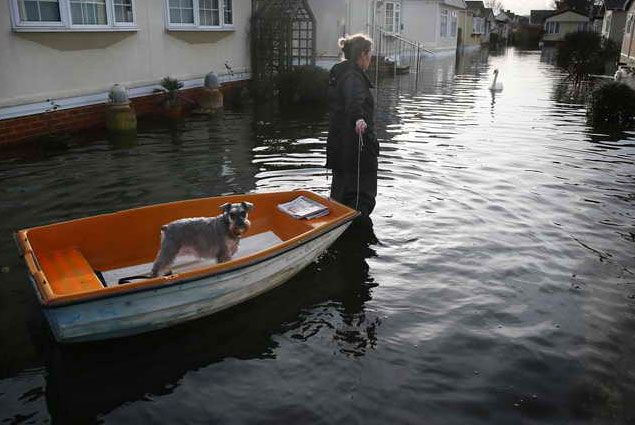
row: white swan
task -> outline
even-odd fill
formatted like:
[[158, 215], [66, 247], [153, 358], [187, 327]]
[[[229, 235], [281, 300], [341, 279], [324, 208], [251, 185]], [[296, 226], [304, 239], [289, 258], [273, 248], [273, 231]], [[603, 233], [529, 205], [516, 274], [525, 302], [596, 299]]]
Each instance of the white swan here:
[[499, 71], [498, 69], [495, 69], [493, 73], [494, 73], [494, 78], [492, 83], [489, 87], [489, 90], [495, 92], [499, 92], [503, 90], [503, 85], [501, 82], [497, 82]]

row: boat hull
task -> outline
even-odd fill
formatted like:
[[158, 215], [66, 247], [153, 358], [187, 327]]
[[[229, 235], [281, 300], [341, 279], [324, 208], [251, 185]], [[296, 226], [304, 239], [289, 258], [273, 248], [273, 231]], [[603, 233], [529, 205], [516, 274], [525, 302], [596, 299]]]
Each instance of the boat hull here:
[[190, 281], [183, 281], [154, 288], [76, 303], [45, 308], [44, 312], [55, 338], [60, 342], [76, 342], [107, 339], [127, 336], [152, 331], [210, 315], [251, 299], [284, 283], [312, 262], [338, 238], [351, 223], [347, 222], [302, 244], [255, 263], [240, 268]]

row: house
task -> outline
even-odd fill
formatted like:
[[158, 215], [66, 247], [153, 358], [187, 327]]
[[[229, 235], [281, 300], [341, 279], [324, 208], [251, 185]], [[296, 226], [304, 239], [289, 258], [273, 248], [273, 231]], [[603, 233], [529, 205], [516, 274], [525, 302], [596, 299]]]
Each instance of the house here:
[[542, 41], [546, 45], [562, 42], [567, 34], [582, 31], [593, 30], [588, 16], [571, 10], [566, 10], [564, 11], [557, 12], [545, 20], [544, 29], [544, 33]]
[[[212, 70], [220, 77], [220, 83], [247, 79], [250, 66], [249, 35], [251, 0], [218, 0], [200, 1], [197, 9], [191, 2], [168, 0], [106, 0], [86, 2], [67, 0], [8, 0], [0, 2], [0, 107], [0, 142], [14, 142], [46, 131], [40, 117], [45, 112], [65, 114], [59, 129], [88, 127], [102, 122], [109, 89], [116, 83], [127, 86], [133, 101], [154, 98], [143, 105], [136, 104], [137, 112], [144, 107], [156, 103], [153, 93], [162, 77], [171, 76], [182, 81], [185, 89], [195, 89], [202, 86], [204, 76]], [[8, 128], [16, 128], [10, 141]], [[71, 113], [79, 108], [84, 108], [81, 114]], [[24, 133], [17, 134], [17, 129], [25, 129]]]
[[507, 10], [508, 11], [502, 11], [496, 16], [497, 30], [497, 35], [503, 40], [510, 40], [514, 26], [515, 28], [516, 21], [516, 17], [511, 11]]
[[601, 33], [603, 38], [612, 40], [619, 44], [623, 41], [627, 13], [626, 8], [628, 1], [626, 0], [605, 0], [603, 5], [604, 11], [604, 18]]
[[307, 0], [317, 21], [316, 48], [317, 56], [316, 63], [320, 66], [328, 68], [340, 59], [341, 53], [337, 43], [338, 39], [346, 34], [367, 33], [373, 38], [376, 51], [390, 52], [399, 40], [408, 44], [419, 44], [431, 52], [455, 52], [457, 44], [459, 13], [465, 9], [465, 0], [347, 0]]
[[626, 13], [626, 19], [624, 35], [622, 42], [620, 61], [625, 63], [630, 66], [635, 66], [635, 45], [634, 41], [635, 35], [635, 1], [631, 0], [628, 0], [625, 6]]
[[459, 17], [466, 10], [465, 0], [403, 0], [403, 29], [401, 33], [405, 38], [423, 43], [425, 48], [437, 53], [446, 52], [455, 52], [460, 38], [459, 29]]
[[471, 38], [473, 38], [473, 44], [478, 45], [486, 43], [488, 40], [488, 32], [486, 29], [487, 19], [485, 6], [483, 1], [466, 1], [466, 12], [469, 11], [472, 13], [472, 31]]
[[458, 48], [462, 51], [470, 50], [478, 48], [480, 44], [481, 31], [480, 26], [480, 18], [475, 15], [475, 10], [467, 7], [463, 12], [459, 14], [459, 21]]
[[492, 8], [485, 8], [485, 14], [484, 12], [485, 22], [485, 32], [484, 43], [491, 43], [491, 35], [496, 29], [496, 22], [495, 15]]

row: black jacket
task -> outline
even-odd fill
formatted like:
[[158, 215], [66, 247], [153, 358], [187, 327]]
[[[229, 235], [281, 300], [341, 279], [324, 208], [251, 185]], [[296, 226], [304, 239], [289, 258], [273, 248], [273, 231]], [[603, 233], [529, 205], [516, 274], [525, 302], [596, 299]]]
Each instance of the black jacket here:
[[379, 147], [374, 130], [374, 100], [370, 89], [373, 87], [367, 75], [357, 64], [349, 61], [344, 61], [337, 64], [331, 69], [329, 77], [328, 99], [330, 115], [329, 132], [327, 142], [327, 160], [326, 167], [338, 171], [357, 172], [358, 150], [359, 141], [358, 136], [355, 132], [355, 124], [358, 119], [363, 118], [368, 126], [363, 138], [364, 144], [361, 155], [361, 172], [376, 171], [379, 152]]

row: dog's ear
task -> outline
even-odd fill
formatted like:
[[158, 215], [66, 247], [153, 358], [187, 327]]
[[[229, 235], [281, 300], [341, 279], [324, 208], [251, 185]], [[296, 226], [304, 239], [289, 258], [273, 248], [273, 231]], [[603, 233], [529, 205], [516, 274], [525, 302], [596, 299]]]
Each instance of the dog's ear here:
[[231, 209], [231, 203], [226, 203], [218, 207], [225, 213], [229, 213], [229, 212]]
[[254, 209], [254, 205], [252, 203], [248, 202], [241, 202], [242, 207], [248, 211], [250, 211]]

